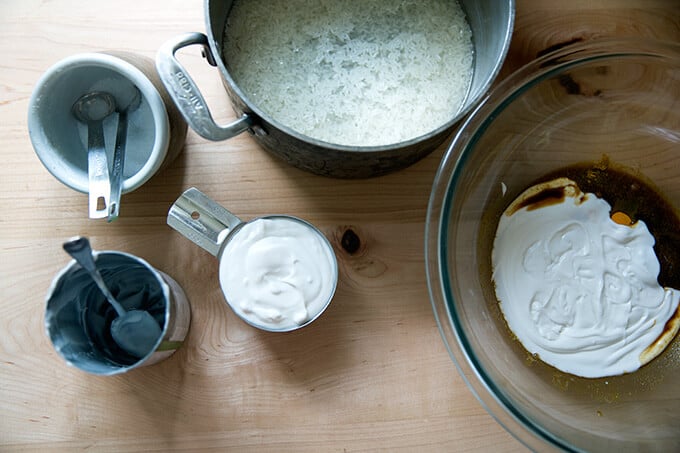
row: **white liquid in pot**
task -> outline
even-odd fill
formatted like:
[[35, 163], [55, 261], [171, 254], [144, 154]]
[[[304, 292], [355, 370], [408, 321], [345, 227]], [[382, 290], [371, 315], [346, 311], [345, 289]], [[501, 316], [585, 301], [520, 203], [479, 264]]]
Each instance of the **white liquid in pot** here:
[[374, 146], [394, 144], [423, 135], [450, 121], [462, 106], [472, 79], [473, 50], [470, 29], [459, 3], [450, 0], [396, 1], [374, 0], [297, 0], [250, 2], [236, 0], [229, 14], [223, 46], [224, 56], [229, 72], [251, 102], [285, 126], [310, 137], [336, 144], [358, 146]]

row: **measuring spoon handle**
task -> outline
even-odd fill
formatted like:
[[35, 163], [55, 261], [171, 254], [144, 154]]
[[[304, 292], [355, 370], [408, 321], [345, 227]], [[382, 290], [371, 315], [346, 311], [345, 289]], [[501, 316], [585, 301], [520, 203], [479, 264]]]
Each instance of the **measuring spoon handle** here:
[[79, 263], [81, 267], [87, 271], [109, 302], [120, 316], [124, 315], [126, 311], [114, 297], [110, 292], [101, 275], [97, 268], [89, 241], [86, 237], [76, 237], [64, 243], [63, 246], [64, 250]]
[[112, 168], [110, 182], [110, 193], [109, 208], [107, 220], [109, 223], [118, 217], [120, 208], [119, 208], [122, 191], [122, 185], [127, 136], [128, 122], [128, 115], [127, 110], [122, 110], [118, 116], [118, 125], [116, 135], [116, 140], [114, 150]]
[[110, 202], [110, 186], [108, 162], [105, 147], [104, 139], [103, 122], [100, 120], [93, 120], [88, 123], [88, 168], [89, 190], [89, 218], [102, 218], [107, 216]]

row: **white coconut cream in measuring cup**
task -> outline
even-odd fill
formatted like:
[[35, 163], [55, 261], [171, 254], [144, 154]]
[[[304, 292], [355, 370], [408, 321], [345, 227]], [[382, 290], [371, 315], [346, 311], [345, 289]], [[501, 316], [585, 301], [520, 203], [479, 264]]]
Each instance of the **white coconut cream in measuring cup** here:
[[173, 205], [168, 214], [168, 224], [186, 237], [219, 258], [219, 281], [226, 300], [235, 313], [248, 323], [260, 329], [271, 331], [290, 331], [308, 324], [318, 317], [329, 304], [335, 291], [337, 280], [337, 262], [331, 246], [323, 234], [311, 224], [294, 216], [278, 215], [259, 217], [246, 223], [196, 189], [191, 187]]

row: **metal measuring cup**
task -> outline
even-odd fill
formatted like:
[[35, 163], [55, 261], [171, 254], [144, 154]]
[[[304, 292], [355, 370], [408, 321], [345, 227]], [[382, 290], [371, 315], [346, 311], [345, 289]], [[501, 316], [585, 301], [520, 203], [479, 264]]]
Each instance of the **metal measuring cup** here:
[[[285, 215], [272, 215], [259, 217], [245, 222], [195, 188], [190, 188], [181, 195], [170, 208], [167, 218], [168, 225], [219, 259], [220, 285], [226, 302], [239, 317], [252, 326], [266, 331], [281, 332], [295, 330], [311, 323], [323, 313], [332, 299], [337, 285], [338, 273], [337, 261], [331, 245], [327, 239], [315, 226], [297, 217]], [[299, 250], [313, 248], [318, 261], [315, 269], [305, 263], [293, 264], [310, 273], [302, 284], [318, 284], [322, 289], [311, 303], [305, 299], [306, 316], [295, 319], [276, 319], [276, 310], [269, 305], [250, 310], [248, 304], [257, 305], [252, 301], [260, 297], [260, 302], [289, 302], [282, 297], [289, 297], [291, 293], [282, 294], [278, 301], [276, 291], [285, 292], [295, 286], [286, 280], [285, 271], [275, 264], [265, 264], [267, 273], [258, 268], [249, 274], [244, 269], [248, 268], [249, 258], [253, 258], [255, 246], [247, 251], [248, 258], [241, 257], [241, 251], [246, 250], [246, 246], [241, 246], [247, 238], [252, 238], [257, 222], [286, 223], [294, 229], [299, 227], [300, 232], [311, 233], [299, 245], [291, 238], [278, 236], [273, 233], [262, 233], [261, 240], [274, 247], [278, 244], [294, 247], [286, 253], [296, 254], [295, 247]], [[234, 275], [244, 271], [243, 280], [248, 280], [250, 290], [243, 290]], [[269, 285], [266, 290], [255, 289], [258, 282]], [[318, 270], [320, 278], [312, 277]], [[299, 297], [298, 293], [292, 293], [292, 297]], [[300, 261], [309, 261], [301, 257]], [[272, 259], [277, 259], [275, 252]]]
[[139, 257], [119, 251], [96, 251], [92, 254], [106, 283], [126, 310], [140, 309], [150, 313], [161, 327], [161, 333], [152, 349], [143, 357], [138, 357], [121, 348], [111, 336], [110, 327], [117, 314], [85, 269], [73, 259], [54, 278], [46, 297], [45, 330], [56, 351], [68, 364], [88, 373], [107, 376], [125, 373], [136, 368], [153, 364], [168, 358], [182, 345], [189, 329], [191, 314], [189, 302], [180, 285], [168, 275], [156, 269]]

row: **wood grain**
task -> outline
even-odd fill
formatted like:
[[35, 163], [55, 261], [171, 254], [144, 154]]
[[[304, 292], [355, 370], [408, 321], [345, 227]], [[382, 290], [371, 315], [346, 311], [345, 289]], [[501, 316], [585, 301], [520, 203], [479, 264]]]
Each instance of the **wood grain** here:
[[[121, 218], [113, 224], [87, 220], [87, 198], [59, 184], [42, 166], [32, 150], [26, 124], [29, 95], [41, 74], [57, 60], [76, 53], [99, 50], [132, 51], [151, 57], [166, 39], [187, 31], [204, 31], [202, 0], [139, 2], [6, 0], [0, 3], [0, 132], [3, 163], [0, 167], [0, 291], [0, 451], [146, 450], [289, 451], [521, 451], [525, 449], [487, 414], [460, 378], [441, 341], [429, 303], [423, 259], [424, 223], [431, 184], [445, 145], [414, 166], [386, 177], [359, 181], [332, 180], [291, 169], [260, 149], [247, 134], [223, 143], [208, 143], [190, 130], [182, 155], [142, 188], [122, 198]], [[136, 254], [175, 278], [184, 288], [192, 304], [192, 325], [184, 347], [165, 362], [117, 377], [97, 378], [67, 367], [54, 352], [43, 330], [44, 297], [52, 277], [68, 261], [59, 244], [74, 234], [88, 235], [96, 249], [116, 249]], [[194, 185], [244, 219], [269, 213], [291, 213], [316, 223], [332, 241], [340, 262], [340, 281], [334, 302], [322, 317], [304, 330], [284, 335], [266, 334], [246, 326], [225, 305], [217, 281], [217, 261], [164, 225], [168, 207], [183, 190]], [[501, 78], [552, 45], [605, 35], [631, 35], [680, 41], [680, 14], [677, 1], [566, 1], [518, 0], [514, 39]], [[197, 49], [189, 49], [180, 56], [196, 78], [219, 122], [234, 118], [216, 70], [205, 63]], [[342, 248], [347, 233], [356, 235], [352, 248]]]

